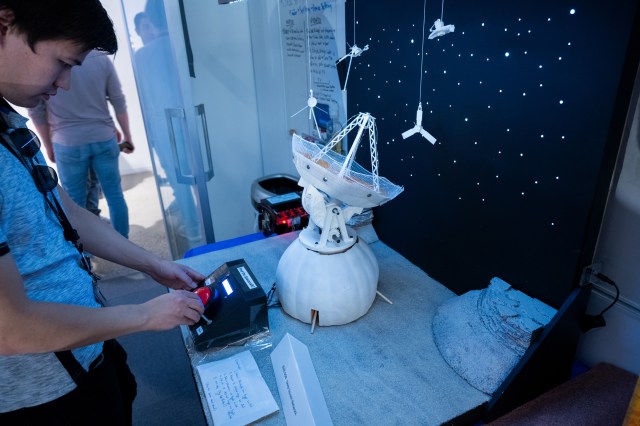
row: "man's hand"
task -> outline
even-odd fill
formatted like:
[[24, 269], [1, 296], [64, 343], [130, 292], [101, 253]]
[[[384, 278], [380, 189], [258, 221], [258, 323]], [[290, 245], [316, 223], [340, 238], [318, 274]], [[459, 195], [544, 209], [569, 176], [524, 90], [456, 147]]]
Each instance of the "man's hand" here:
[[132, 154], [135, 148], [132, 142], [128, 140], [126, 140], [119, 143], [118, 144], [120, 151], [125, 153], [126, 154]]
[[184, 265], [173, 262], [167, 260], [163, 260], [158, 267], [153, 270], [148, 272], [153, 279], [169, 288], [176, 290], [191, 290], [195, 288], [197, 284], [196, 283], [205, 279], [206, 277], [198, 272]]
[[145, 310], [147, 318], [147, 325], [145, 328], [149, 330], [160, 331], [168, 330], [180, 325], [192, 325], [198, 322], [201, 316], [204, 311], [204, 307], [199, 297], [194, 293], [188, 291], [178, 290], [157, 297], [139, 306]]

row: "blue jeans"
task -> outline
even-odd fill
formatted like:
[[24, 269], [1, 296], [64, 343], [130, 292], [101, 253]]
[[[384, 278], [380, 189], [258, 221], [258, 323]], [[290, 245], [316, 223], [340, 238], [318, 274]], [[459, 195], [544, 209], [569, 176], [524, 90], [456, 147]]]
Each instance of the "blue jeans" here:
[[101, 196], [102, 192], [100, 185], [94, 170], [90, 167], [87, 183], [87, 200], [86, 209], [98, 216], [100, 216], [99, 200]]
[[129, 227], [128, 208], [125, 201], [121, 186], [121, 178], [119, 170], [118, 158], [120, 153], [117, 142], [114, 138], [104, 142], [99, 142], [76, 146], [67, 146], [55, 143], [53, 144], [59, 178], [62, 186], [72, 199], [80, 206], [86, 206], [87, 196], [87, 181], [89, 166], [93, 168], [104, 193], [109, 209], [111, 223], [115, 230], [128, 239]]

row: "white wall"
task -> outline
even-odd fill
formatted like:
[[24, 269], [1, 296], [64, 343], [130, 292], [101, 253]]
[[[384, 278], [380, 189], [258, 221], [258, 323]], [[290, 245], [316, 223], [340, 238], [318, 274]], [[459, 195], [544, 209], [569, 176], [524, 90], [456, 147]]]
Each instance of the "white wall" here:
[[[599, 362], [608, 362], [640, 375], [640, 108], [636, 108], [635, 115], [630, 132], [621, 172], [615, 191], [615, 196], [610, 200], [603, 223], [595, 255], [595, 266], [618, 285], [620, 289], [620, 301], [603, 315], [608, 326], [590, 331], [582, 337], [577, 358], [591, 366]], [[589, 314], [598, 314], [611, 303], [615, 294], [612, 286], [605, 283], [599, 283], [591, 298], [588, 310]]]
[[[121, 7], [120, 0], [100, 0], [113, 21], [118, 41], [119, 48], [114, 58], [114, 63], [124, 91], [127, 101], [131, 132], [136, 149], [131, 155], [120, 155], [120, 172], [124, 175], [152, 170], [149, 148], [147, 143], [145, 129], [133, 71], [129, 46], [130, 42], [128, 38]], [[134, 31], [134, 37], [137, 38]]]

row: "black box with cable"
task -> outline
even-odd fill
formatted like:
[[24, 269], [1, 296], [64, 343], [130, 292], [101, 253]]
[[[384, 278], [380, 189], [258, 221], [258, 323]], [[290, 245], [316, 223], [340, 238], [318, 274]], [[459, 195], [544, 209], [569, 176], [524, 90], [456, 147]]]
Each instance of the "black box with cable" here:
[[243, 258], [223, 264], [202, 281], [194, 291], [199, 294], [200, 289], [206, 289], [205, 311], [200, 321], [189, 327], [191, 332], [196, 350], [202, 351], [215, 347], [223, 347], [231, 344], [240, 343], [257, 334], [269, 331], [266, 295], [259, 282]]

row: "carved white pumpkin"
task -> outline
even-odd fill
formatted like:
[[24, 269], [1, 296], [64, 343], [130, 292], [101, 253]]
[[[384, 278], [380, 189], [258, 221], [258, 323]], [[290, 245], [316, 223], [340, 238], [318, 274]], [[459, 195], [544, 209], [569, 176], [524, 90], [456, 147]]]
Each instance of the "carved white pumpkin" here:
[[307, 249], [297, 238], [283, 254], [279, 262], [276, 274], [276, 283], [280, 301], [285, 312], [305, 323], [312, 323], [313, 311], [318, 311], [317, 323], [323, 326], [347, 324], [366, 314], [375, 299], [379, 274], [378, 262], [368, 245], [361, 239], [347, 251], [337, 254], [323, 254]]

